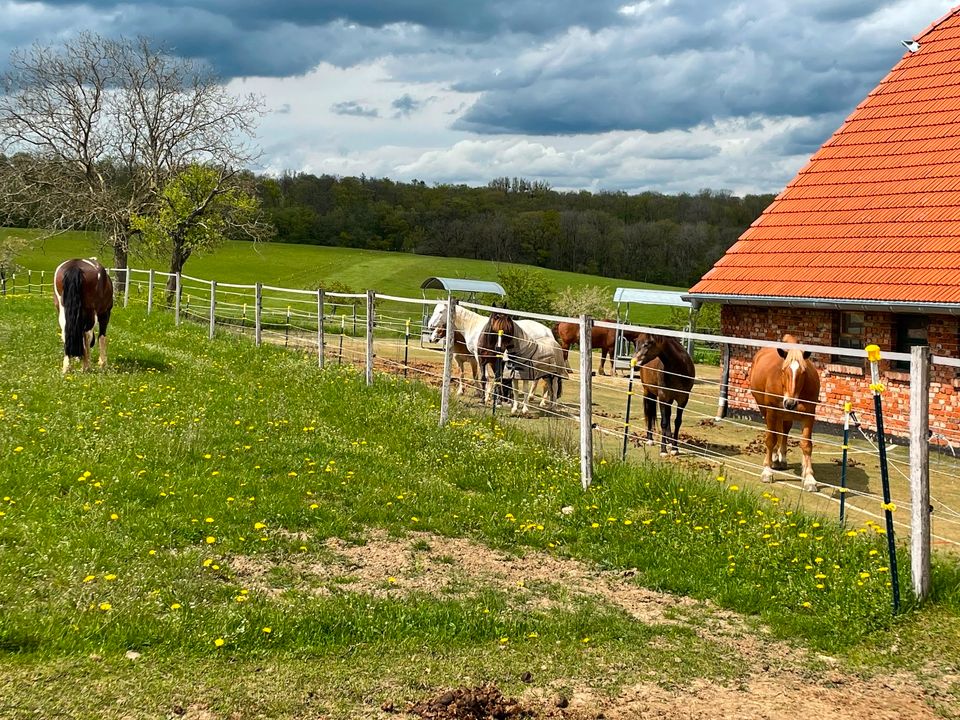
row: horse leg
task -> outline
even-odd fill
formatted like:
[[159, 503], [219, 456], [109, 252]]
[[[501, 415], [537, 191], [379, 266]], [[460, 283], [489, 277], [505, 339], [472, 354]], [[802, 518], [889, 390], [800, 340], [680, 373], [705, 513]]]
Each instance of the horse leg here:
[[456, 356], [456, 361], [458, 366], [459, 374], [459, 380], [458, 389], [456, 395], [460, 396], [464, 394], [464, 377], [465, 373], [464, 360], [460, 356]]
[[468, 355], [468, 360], [472, 373], [472, 384], [475, 388], [477, 386], [479, 373], [479, 366], [476, 359], [472, 355]]
[[780, 470], [784, 470], [788, 468], [787, 458], [788, 442], [789, 433], [792, 427], [792, 421], [788, 420], [784, 420], [781, 426], [781, 432], [776, 438], [777, 442], [772, 459], [772, 468]]
[[653, 430], [657, 415], [656, 409], [657, 407], [657, 401], [655, 397], [644, 395], [643, 402], [643, 406], [646, 430], [646, 445], [654, 445], [654, 439]]
[[107, 339], [106, 334], [111, 312], [109, 309], [106, 312], [98, 314], [97, 320], [99, 339], [98, 337], [99, 351], [98, 364], [100, 368], [106, 368], [107, 364]]
[[778, 437], [777, 432], [782, 425], [773, 410], [768, 410], [765, 419], [766, 428], [765, 441], [766, 450], [763, 470], [761, 476], [761, 481], [765, 483], [772, 483], [774, 476], [772, 466], [772, 459], [774, 451], [778, 441]]
[[673, 433], [671, 454], [675, 455], [679, 455], [680, 451], [678, 446], [679, 442], [679, 433], [682, 421], [682, 418], [685, 406], [677, 403], [676, 415], [674, 423], [674, 429]]
[[85, 331], [83, 334], [84, 339], [83, 346], [82, 367], [84, 372], [90, 371], [90, 348], [94, 339], [94, 334], [92, 329], [89, 331]]
[[671, 436], [670, 424], [671, 420], [672, 403], [668, 401], [659, 402], [661, 433], [661, 442], [660, 457], [668, 457], [667, 443]]
[[802, 434], [800, 445], [802, 456], [802, 464], [803, 490], [813, 492], [818, 491], [818, 486], [814, 476], [812, 465], [812, 436], [813, 418], [803, 420]]

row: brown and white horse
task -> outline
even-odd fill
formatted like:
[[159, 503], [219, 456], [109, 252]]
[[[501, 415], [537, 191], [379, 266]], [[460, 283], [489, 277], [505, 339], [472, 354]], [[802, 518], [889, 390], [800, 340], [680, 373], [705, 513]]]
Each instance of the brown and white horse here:
[[[601, 350], [600, 375], [605, 375], [604, 368], [606, 361], [610, 357], [612, 375], [616, 353], [616, 330], [612, 328], [599, 327], [593, 326], [591, 336], [591, 348]], [[579, 345], [580, 339], [580, 327], [579, 323], [560, 321], [553, 327], [553, 334], [563, 351], [564, 360], [568, 358], [570, 346]], [[624, 330], [622, 336], [635, 345], [638, 333], [634, 331]], [[604, 322], [613, 322], [611, 319]]]
[[64, 348], [62, 373], [69, 371], [71, 357], [81, 358], [83, 370], [90, 370], [89, 349], [94, 343], [94, 325], [98, 326], [99, 353], [98, 366], [105, 367], [107, 363], [107, 343], [106, 334], [113, 303], [113, 287], [108, 272], [95, 258], [67, 260], [58, 266], [54, 275], [54, 304], [57, 311]]
[[[653, 444], [653, 428], [656, 420], [658, 405], [660, 410], [661, 442], [660, 456], [666, 457], [668, 453], [667, 443], [670, 442], [670, 454], [679, 455], [678, 442], [683, 413], [695, 380], [695, 366], [690, 356], [680, 342], [671, 337], [638, 332], [636, 340], [638, 349], [634, 357], [640, 369], [640, 379], [642, 384], [647, 444]], [[675, 402], [677, 408], [672, 434], [670, 427], [672, 407]]]
[[535, 390], [539, 379], [544, 378], [546, 387], [540, 406], [555, 408], [562, 391], [562, 380], [568, 376], [569, 372], [562, 350], [553, 335], [551, 329], [536, 321], [527, 319], [515, 319], [509, 315], [495, 312], [490, 317], [489, 324], [485, 331], [497, 335], [496, 349], [506, 351], [505, 377], [526, 383], [523, 404], [519, 406], [521, 392], [514, 392], [511, 414], [519, 413], [526, 415], [529, 409], [529, 401]]
[[[810, 353], [796, 349], [768, 348], [760, 348], [754, 357], [749, 376], [749, 386], [766, 424], [766, 455], [761, 478], [763, 482], [772, 482], [774, 469], [782, 470], [787, 467], [786, 459], [788, 434], [794, 422], [801, 423], [802, 479], [804, 490], [815, 492], [817, 487], [812, 466], [812, 432], [820, 389], [820, 381], [817, 369], [809, 359]], [[794, 336], [787, 334], [781, 339], [785, 343], [798, 343]]]

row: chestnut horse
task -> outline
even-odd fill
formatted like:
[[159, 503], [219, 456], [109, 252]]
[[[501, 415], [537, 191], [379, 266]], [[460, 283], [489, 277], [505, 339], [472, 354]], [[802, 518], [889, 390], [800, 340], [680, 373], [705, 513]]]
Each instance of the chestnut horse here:
[[113, 303], [113, 288], [108, 272], [95, 258], [67, 260], [59, 265], [54, 274], [54, 304], [58, 314], [64, 348], [63, 373], [69, 371], [70, 357], [82, 358], [83, 371], [90, 370], [89, 349], [94, 343], [93, 325], [98, 325], [99, 353], [99, 367], [105, 367], [107, 363], [107, 343], [106, 334]]
[[[761, 478], [763, 482], [772, 482], [774, 469], [782, 470], [787, 467], [786, 459], [788, 434], [794, 422], [802, 423], [801, 447], [803, 490], [815, 492], [817, 488], [812, 466], [812, 432], [820, 389], [820, 381], [817, 369], [809, 359], [810, 353], [796, 349], [760, 348], [754, 357], [749, 376], [749, 386], [766, 424], [766, 455]], [[782, 343], [798, 343], [794, 336], [785, 334]]]
[[[643, 397], [647, 444], [653, 444], [653, 429], [657, 414], [657, 407], [660, 407], [661, 442], [660, 455], [665, 458], [668, 454], [667, 442], [670, 442], [670, 454], [679, 455], [678, 442], [683, 413], [695, 380], [695, 366], [690, 356], [680, 342], [671, 337], [637, 332], [636, 342], [638, 349], [634, 357], [640, 369], [640, 378], [643, 388]], [[677, 406], [672, 434], [670, 427], [672, 407], [675, 402]]]
[[[608, 356], [610, 359], [612, 375], [616, 354], [616, 341], [617, 331], [612, 328], [599, 327], [593, 326], [591, 336], [591, 348], [601, 350], [600, 375], [605, 375], [604, 368]], [[563, 358], [567, 360], [570, 347], [574, 345], [579, 346], [580, 338], [580, 327], [579, 323], [561, 321], [554, 326], [553, 334], [563, 351]], [[625, 330], [621, 333], [625, 339], [635, 344], [638, 332]], [[614, 322], [608, 319], [603, 322]]]

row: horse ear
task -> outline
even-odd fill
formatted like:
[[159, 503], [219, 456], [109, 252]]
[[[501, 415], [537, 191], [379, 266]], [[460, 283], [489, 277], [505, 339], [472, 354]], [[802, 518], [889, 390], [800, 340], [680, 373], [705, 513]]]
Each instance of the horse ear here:
[[777, 348], [777, 351], [780, 356], [780, 357], [785, 359], [787, 356], [787, 351], [781, 348]]
[[811, 351], [804, 351], [803, 353], [803, 357], [806, 361], [807, 360], [809, 359], [811, 355]]

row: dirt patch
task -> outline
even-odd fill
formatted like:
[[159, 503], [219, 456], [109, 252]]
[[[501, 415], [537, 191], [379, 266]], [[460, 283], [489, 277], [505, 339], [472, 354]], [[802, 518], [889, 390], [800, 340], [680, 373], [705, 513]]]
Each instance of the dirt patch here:
[[[561, 607], [578, 597], [593, 597], [619, 608], [638, 620], [647, 623], [675, 623], [667, 611], [681, 608], [702, 609], [726, 618], [734, 616], [693, 599], [656, 592], [639, 587], [631, 579], [635, 571], [618, 572], [596, 571], [576, 561], [538, 553], [517, 556], [497, 551], [467, 539], [442, 537], [427, 533], [411, 533], [403, 538], [392, 538], [382, 531], [373, 531], [364, 544], [358, 545], [334, 538], [324, 542], [329, 561], [284, 565], [299, 577], [303, 586], [319, 596], [341, 591], [361, 592], [379, 597], [395, 597], [418, 593], [448, 596], [468, 596], [479, 589], [488, 588], [509, 592], [518, 604], [537, 609]], [[261, 557], [237, 556], [230, 561], [234, 571], [245, 579], [250, 588], [274, 596], [284, 591], [271, 583], [270, 574], [273, 564]]]
[[459, 688], [442, 692], [434, 697], [411, 705], [405, 712], [430, 720], [478, 720], [534, 717], [534, 712], [522, 706], [517, 699], [504, 697], [500, 690], [493, 684], [470, 688]]

